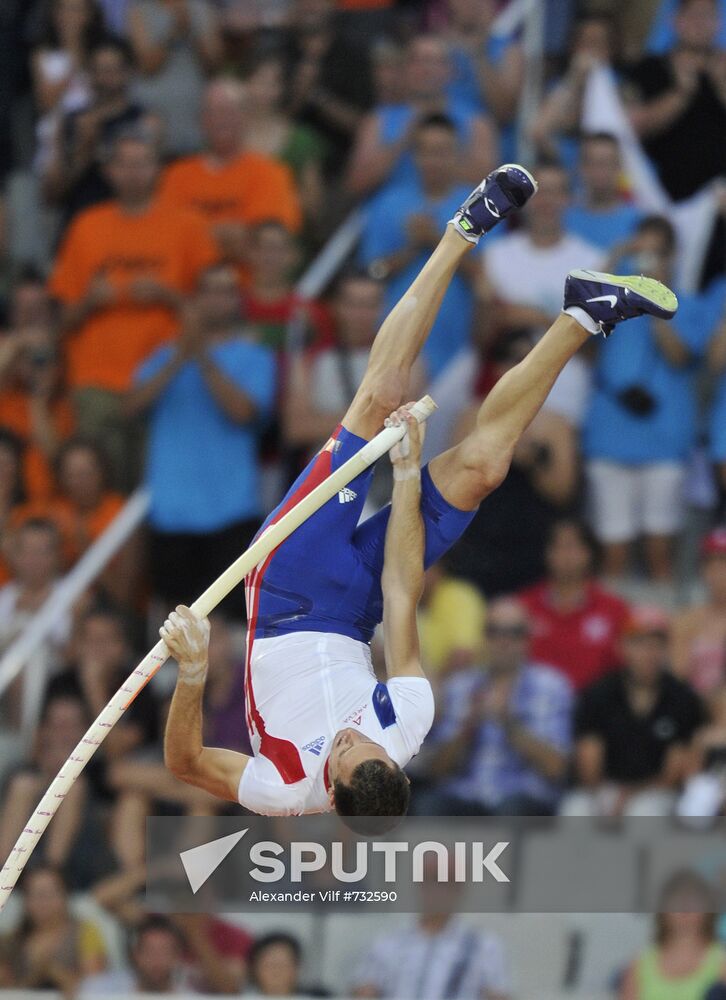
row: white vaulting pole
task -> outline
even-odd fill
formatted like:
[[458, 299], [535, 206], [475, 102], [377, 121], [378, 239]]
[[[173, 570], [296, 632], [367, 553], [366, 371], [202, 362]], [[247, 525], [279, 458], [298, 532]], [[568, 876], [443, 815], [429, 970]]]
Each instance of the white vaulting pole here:
[[[168, 650], [161, 639], [141, 662], [112, 698], [75, 748], [45, 793], [18, 839], [0, 873], [0, 913], [38, 842], [69, 790], [110, 730], [168, 658]], [[205, 617], [261, 562], [296, 529], [350, 482], [391, 449], [405, 434], [405, 426], [386, 428], [315, 488], [276, 523], [270, 526], [190, 607], [198, 616]], [[425, 395], [411, 410], [420, 422], [425, 421], [437, 407], [432, 399]]]

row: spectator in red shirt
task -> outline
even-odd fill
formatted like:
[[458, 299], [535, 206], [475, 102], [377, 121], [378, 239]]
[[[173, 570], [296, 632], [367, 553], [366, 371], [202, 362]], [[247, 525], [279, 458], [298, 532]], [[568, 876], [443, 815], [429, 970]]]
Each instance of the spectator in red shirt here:
[[593, 577], [596, 550], [594, 541], [585, 525], [576, 519], [567, 518], [555, 522], [549, 533], [545, 554], [547, 577], [540, 583], [525, 590], [520, 596], [530, 613], [533, 624], [532, 655], [535, 660], [550, 664], [563, 672], [577, 690], [589, 684], [617, 665], [617, 645], [628, 611], [627, 605], [619, 598], [600, 587]]

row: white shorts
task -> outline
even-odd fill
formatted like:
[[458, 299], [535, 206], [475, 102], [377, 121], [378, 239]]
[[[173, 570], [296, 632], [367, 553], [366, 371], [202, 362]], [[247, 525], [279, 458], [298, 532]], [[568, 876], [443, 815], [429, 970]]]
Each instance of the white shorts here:
[[686, 472], [683, 464], [675, 462], [660, 462], [638, 466], [631, 466], [605, 460], [593, 460], [586, 465], [591, 517], [596, 536], [603, 543], [629, 542], [643, 535], [654, 536], [671, 536], [681, 528], [683, 516], [683, 496]]

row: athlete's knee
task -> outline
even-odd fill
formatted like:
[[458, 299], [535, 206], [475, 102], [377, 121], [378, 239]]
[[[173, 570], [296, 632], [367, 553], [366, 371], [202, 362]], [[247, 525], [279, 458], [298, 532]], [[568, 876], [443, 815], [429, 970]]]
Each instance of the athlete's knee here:
[[498, 488], [507, 476], [511, 465], [513, 450], [494, 441], [482, 430], [477, 430], [464, 440], [461, 445], [461, 460], [470, 479], [476, 482], [478, 491], [483, 498]]

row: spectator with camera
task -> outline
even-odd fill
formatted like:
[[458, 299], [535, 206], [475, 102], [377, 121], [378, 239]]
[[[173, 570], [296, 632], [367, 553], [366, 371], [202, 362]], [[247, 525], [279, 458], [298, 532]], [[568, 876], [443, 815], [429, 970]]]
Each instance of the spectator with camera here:
[[568, 765], [571, 742], [572, 689], [566, 678], [553, 668], [531, 661], [528, 651], [531, 627], [526, 608], [516, 599], [500, 598], [489, 605], [486, 625], [487, 657], [484, 665], [459, 671], [444, 682], [439, 693], [440, 712], [432, 734], [435, 756], [430, 769], [438, 780], [426, 803], [419, 802], [421, 814], [452, 815], [549, 815], [556, 809]]
[[99, 40], [91, 49], [88, 60], [90, 97], [84, 104], [61, 119], [49, 156], [42, 170], [43, 191], [47, 200], [60, 209], [63, 228], [81, 211], [113, 197], [113, 189], [104, 169], [103, 155], [119, 133], [129, 127], [142, 126], [152, 132], [161, 133], [162, 124], [158, 117], [137, 99], [132, 86], [134, 63], [133, 54], [126, 40], [106, 37]]
[[56, 325], [50, 299], [43, 276], [32, 269], [24, 269], [17, 277], [11, 290], [10, 328], [0, 339], [0, 426], [16, 435], [23, 446], [22, 473], [25, 500], [42, 500], [47, 498], [55, 491], [52, 466], [62, 441], [70, 435], [75, 425], [74, 415], [62, 383], [62, 366], [58, 349]]
[[636, 606], [631, 611], [624, 627], [620, 650], [621, 668], [611, 672], [582, 691], [575, 711], [575, 780], [578, 788], [567, 796], [560, 811], [565, 815], [610, 816], [664, 816], [673, 811], [678, 791], [688, 773], [690, 750], [695, 734], [706, 721], [706, 712], [702, 701], [687, 684], [673, 676], [668, 667], [669, 619], [658, 607]]
[[[643, 539], [646, 572], [655, 581], [670, 581], [673, 569], [672, 554], [674, 537], [682, 525], [684, 511], [683, 494], [687, 463], [697, 440], [697, 409], [694, 380], [697, 361], [703, 356], [710, 331], [701, 302], [695, 295], [679, 294], [679, 311], [671, 323], [649, 317], [638, 318], [629, 328], [627, 339], [600, 342], [592, 397], [583, 432], [583, 445], [594, 531], [604, 550], [604, 572], [607, 577], [622, 578], [629, 572], [633, 544]], [[667, 219], [652, 215], [639, 224], [625, 264], [626, 271], [645, 272], [665, 282], [671, 282], [675, 249], [675, 232]]]
[[[512, 465], [503, 483], [481, 505], [468, 529], [446, 559], [452, 573], [474, 583], [487, 598], [516, 592], [541, 580], [546, 571], [544, 556], [545, 542], [552, 523], [573, 510], [578, 500], [579, 480], [578, 440], [572, 421], [554, 409], [552, 395], [545, 406], [532, 422], [515, 449]], [[474, 423], [481, 400], [498, 379], [526, 356], [532, 345], [532, 332], [525, 328], [510, 330], [496, 339], [487, 351], [478, 376], [478, 400], [465, 409], [459, 421], [453, 441], [461, 441]]]

